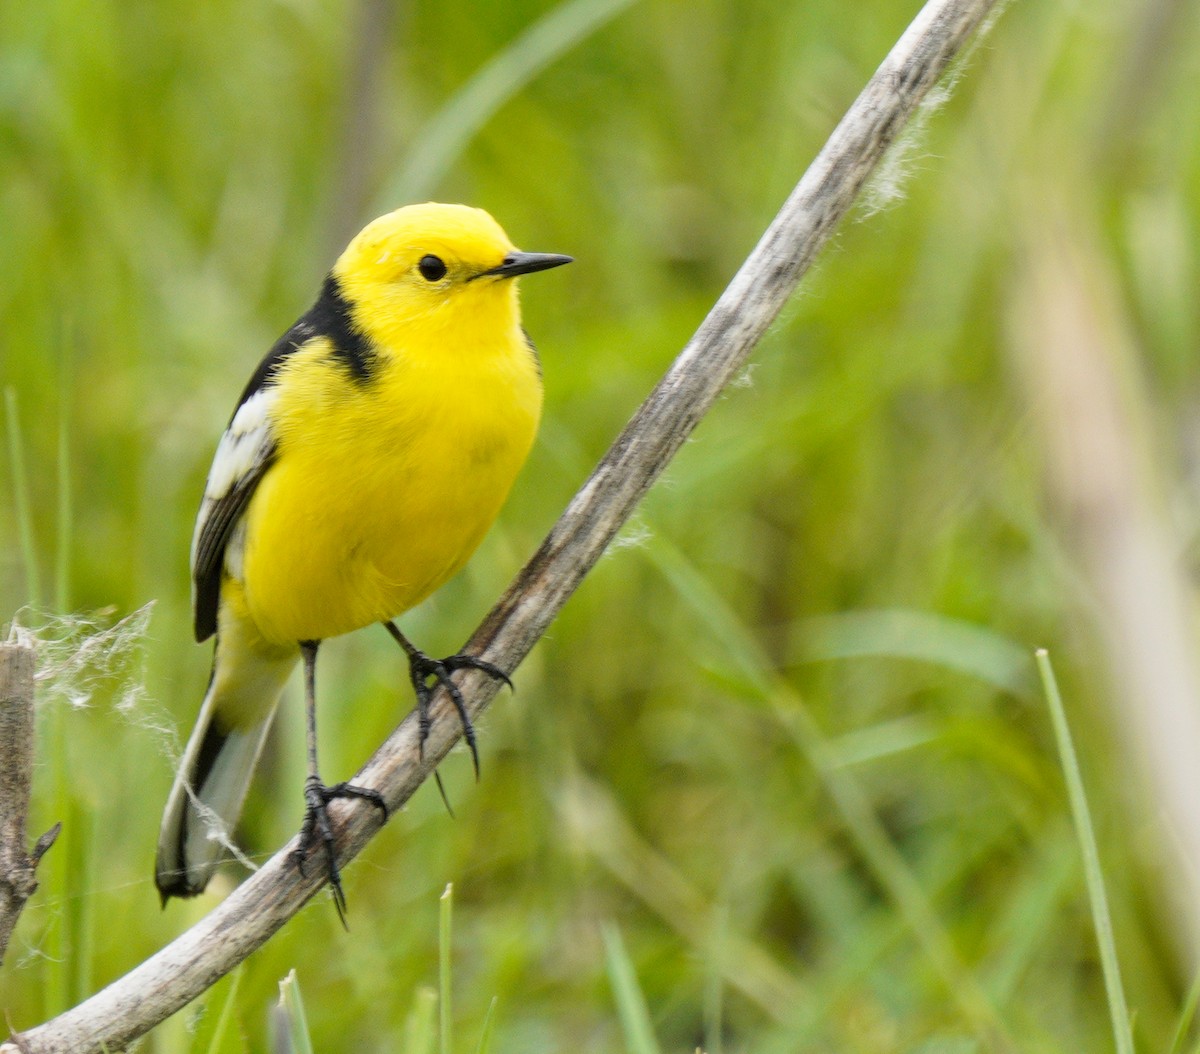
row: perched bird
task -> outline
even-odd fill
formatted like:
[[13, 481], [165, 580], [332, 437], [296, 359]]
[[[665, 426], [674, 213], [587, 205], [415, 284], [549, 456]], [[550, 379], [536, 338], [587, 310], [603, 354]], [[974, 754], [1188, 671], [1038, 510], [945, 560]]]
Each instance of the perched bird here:
[[156, 883], [163, 899], [202, 892], [223, 856], [222, 840], [237, 823], [251, 777], [286, 680], [299, 659], [304, 662], [308, 755], [300, 861], [316, 837], [321, 838], [338, 912], [345, 909], [326, 806], [334, 797], [360, 797], [387, 812], [377, 791], [349, 784], [324, 785], [317, 771], [315, 664], [319, 642], [380, 621], [406, 652], [425, 737], [431, 679], [449, 686], [474, 755], [474, 738], [462, 699], [449, 676], [456, 670], [475, 667], [507, 682], [504, 671], [469, 654], [434, 660], [411, 645], [391, 620], [428, 597], [464, 565], [495, 519], [531, 447], [540, 417], [543, 387], [536, 353], [520, 322], [516, 277], [570, 263], [568, 255], [518, 252], [490, 214], [467, 206], [428, 203], [401, 208], [372, 222], [354, 238], [327, 276], [314, 305], [282, 336], [255, 370], [218, 445], [198, 515], [191, 552], [195, 639], [217, 636], [209, 685], [165, 809], [157, 848]]

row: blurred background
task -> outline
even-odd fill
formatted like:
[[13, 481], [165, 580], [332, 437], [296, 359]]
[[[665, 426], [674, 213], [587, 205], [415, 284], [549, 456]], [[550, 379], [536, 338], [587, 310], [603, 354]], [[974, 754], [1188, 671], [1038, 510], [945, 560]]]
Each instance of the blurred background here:
[[[1194, 5], [1167, 0], [1086, 4], [1011, 3], [843, 225], [743, 376], [702, 426], [481, 724], [481, 782], [460, 748], [441, 767], [455, 818], [427, 785], [348, 870], [349, 935], [323, 895], [213, 993], [154, 1032], [143, 1051], [266, 1050], [279, 979], [296, 969], [316, 1050], [414, 1051], [412, 1025], [437, 981], [439, 895], [454, 883], [454, 1048], [473, 1051], [494, 998], [494, 1051], [627, 1050], [610, 970], [619, 933], [663, 1051], [1100, 1051], [1113, 1042], [1079, 852], [1033, 649], [1047, 647], [1061, 679], [1095, 823], [1139, 1049], [1191, 1051], [1186, 1007], [1197, 957], [1187, 828], [1196, 687], [1192, 586], [1200, 525], [1200, 399], [1196, 238], [1200, 196], [1200, 22]], [[454, 651], [500, 593], [707, 310], [918, 6], [914, 0], [710, 0], [517, 0], [503, 5], [291, 0], [256, 4], [50, 0], [0, 6], [0, 372], [7, 434], [0, 462], [0, 621], [39, 627], [43, 642], [33, 834], [64, 821], [0, 973], [0, 1006], [14, 1029], [31, 1027], [120, 976], [201, 916], [245, 874], [233, 865], [205, 898], [160, 909], [151, 871], [160, 810], [206, 680], [210, 651], [191, 642], [187, 561], [192, 524], [216, 440], [249, 374], [274, 339], [306, 308], [337, 252], [366, 220], [413, 199], [461, 200], [490, 209], [521, 248], [574, 254], [575, 266], [524, 286], [525, 321], [543, 356], [548, 402], [540, 440], [500, 521], [464, 574], [401, 624], [430, 653]], [[366, 630], [323, 648], [321, 750], [327, 779], [348, 778], [412, 705], [403, 660], [384, 633]], [[250, 859], [263, 859], [298, 829], [304, 768], [300, 698], [293, 690], [284, 705], [238, 835]]]

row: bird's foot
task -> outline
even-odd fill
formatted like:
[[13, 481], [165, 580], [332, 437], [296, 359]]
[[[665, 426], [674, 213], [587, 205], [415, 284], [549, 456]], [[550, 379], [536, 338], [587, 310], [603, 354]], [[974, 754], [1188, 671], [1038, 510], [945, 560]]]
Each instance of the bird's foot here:
[[410, 679], [417, 697], [419, 729], [419, 747], [423, 756], [424, 745], [430, 730], [430, 704], [434, 688], [439, 684], [445, 686], [461, 721], [464, 737], [471, 752], [476, 778], [479, 779], [480, 767], [475, 731], [462, 694], [450, 675], [457, 671], [467, 669], [479, 670], [513, 688], [512, 682], [506, 672], [493, 663], [468, 654], [457, 654], [441, 659], [435, 659], [413, 648], [409, 653]]
[[340, 921], [348, 929], [346, 918], [346, 902], [335, 852], [335, 842], [327, 807], [329, 802], [337, 798], [349, 798], [366, 801], [381, 811], [384, 821], [388, 820], [388, 808], [380, 793], [372, 789], [345, 782], [329, 786], [323, 784], [317, 775], [313, 774], [306, 778], [305, 789], [306, 811], [294, 857], [301, 875], [305, 875], [305, 859], [314, 841], [319, 839], [324, 851], [327, 871], [335, 905]]

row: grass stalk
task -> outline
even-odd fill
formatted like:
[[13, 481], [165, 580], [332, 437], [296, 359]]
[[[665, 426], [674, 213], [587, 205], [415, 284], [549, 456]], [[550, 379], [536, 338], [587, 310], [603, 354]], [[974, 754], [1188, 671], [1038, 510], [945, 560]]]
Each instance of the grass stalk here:
[[453, 1048], [452, 1035], [451, 967], [453, 884], [448, 883], [440, 899], [439, 912], [439, 986], [440, 1050], [441, 1054], [452, 1054]]
[[723, 973], [726, 939], [730, 923], [728, 906], [723, 902], [716, 907], [714, 914], [712, 937], [708, 960], [708, 975], [705, 982], [703, 997], [703, 1016], [706, 1054], [723, 1054], [724, 978]]
[[1117, 1054], [1131, 1054], [1135, 1052], [1128, 1008], [1120, 971], [1112, 923], [1096, 839], [1078, 761], [1058, 686], [1048, 653], [1044, 648], [1036, 651], [1036, 660], [1052, 720], [1083, 862], [1086, 884], [1096, 933]]
[[625, 947], [618, 928], [614, 923], [606, 923], [602, 929], [607, 969], [616, 1000], [627, 1051], [631, 1054], [662, 1054], [654, 1033], [647, 1005], [636, 976], [636, 971]]
[[[1192, 1026], [1200, 999], [1200, 973], [1193, 982], [1180, 1014], [1174, 1036], [1167, 1054], [1180, 1054]], [[1191, 1049], [1193, 1054], [1200, 1050], [1200, 1039]]]
[[490, 1054], [495, 1028], [495, 1017], [498, 1004], [498, 996], [493, 996], [486, 1013], [480, 1037], [476, 1050], [476, 1054]]
[[282, 1021], [287, 1030], [289, 1041], [288, 1049], [294, 1054], [313, 1054], [313, 1048], [304, 1005], [295, 969], [292, 969], [287, 976], [279, 982], [280, 994], [279, 1006], [282, 1011]]
[[437, 991], [428, 987], [421, 987], [417, 992], [406, 1022], [404, 1054], [432, 1054], [435, 1038], [435, 1012], [438, 999]]
[[230, 981], [220, 1011], [205, 1049], [205, 1054], [220, 1054], [225, 1036], [232, 1021], [237, 1002], [237, 996], [244, 970], [244, 966], [239, 966], [230, 974]]

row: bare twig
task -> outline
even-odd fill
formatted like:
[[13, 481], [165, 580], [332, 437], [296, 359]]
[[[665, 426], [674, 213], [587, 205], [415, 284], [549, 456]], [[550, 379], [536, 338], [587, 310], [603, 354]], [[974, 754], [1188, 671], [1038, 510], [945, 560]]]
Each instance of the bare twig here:
[[0, 643], [0, 965], [3, 961], [10, 937], [25, 904], [37, 889], [36, 868], [42, 856], [54, 841], [59, 829], [57, 824], [39, 839], [32, 852], [27, 851], [26, 827], [32, 784], [34, 748], [34, 680], [35, 652], [31, 646], [21, 643]]
[[[511, 670], [524, 658], [726, 384], [733, 379], [908, 118], [994, 4], [995, 0], [930, 0], [863, 91], [690, 342], [565, 511], [541, 547], [473, 637], [467, 649]], [[217, 908], [171, 944], [89, 1000], [23, 1035], [31, 1051], [70, 1054], [118, 1049], [192, 1000], [275, 933], [324, 883], [324, 869], [314, 863], [302, 875], [291, 862], [295, 838]], [[433, 721], [422, 759], [417, 747], [417, 721], [410, 714], [353, 780], [379, 789], [392, 812], [408, 799], [459, 738], [461, 726], [443, 691], [433, 706]], [[380, 827], [378, 810], [339, 802], [332, 805], [340, 861], [349, 861]], [[496, 692], [496, 682], [481, 673], [468, 673], [462, 683], [471, 716], [478, 716]], [[14, 1045], [4, 1045], [0, 1054], [17, 1054]]]

